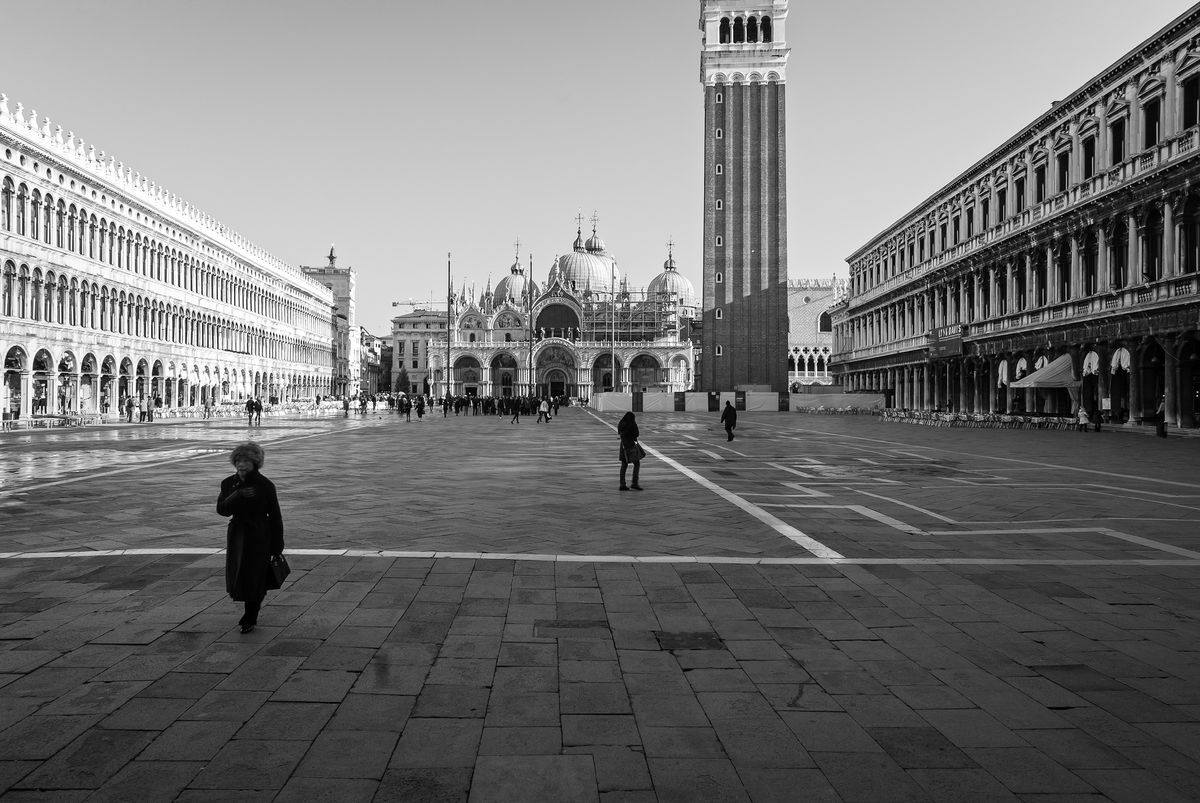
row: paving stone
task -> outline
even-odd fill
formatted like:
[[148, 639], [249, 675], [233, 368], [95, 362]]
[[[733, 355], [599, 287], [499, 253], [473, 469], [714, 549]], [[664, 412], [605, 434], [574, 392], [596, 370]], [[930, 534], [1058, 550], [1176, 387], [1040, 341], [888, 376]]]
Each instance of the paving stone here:
[[135, 698], [130, 700], [100, 722], [98, 727], [119, 730], [138, 730], [161, 731], [173, 724], [181, 714], [193, 705], [195, 701], [188, 699], [150, 698]]
[[413, 708], [414, 702], [413, 698], [390, 695], [375, 695], [351, 693], [338, 706], [335, 714], [327, 727], [332, 730], [355, 730], [401, 732]]
[[31, 759], [48, 759], [102, 719], [102, 715], [70, 716], [45, 716], [37, 715], [24, 718], [0, 732], [0, 755], [6, 760]]
[[238, 739], [227, 743], [192, 781], [190, 787], [197, 789], [242, 790], [280, 790], [291, 776], [309, 746], [309, 742], [299, 741], [252, 739]]
[[623, 683], [562, 683], [559, 690], [561, 712], [565, 714], [627, 714], [632, 712], [627, 692]]
[[693, 803], [701, 800], [714, 803], [747, 803], [750, 799], [733, 765], [725, 759], [665, 758], [651, 758], [647, 761], [658, 800], [664, 803]]
[[912, 769], [907, 772], [925, 791], [931, 800], [940, 803], [959, 803], [966, 800], [994, 803], [1015, 803], [1020, 799], [1010, 791], [993, 776], [983, 769]]
[[389, 763], [389, 769], [411, 768], [474, 767], [484, 721], [477, 719], [426, 719], [410, 718], [407, 723]]
[[212, 759], [225, 744], [230, 741], [241, 726], [238, 722], [217, 721], [213, 722], [187, 721], [177, 721], [159, 733], [137, 758], [151, 762], [204, 762]]
[[866, 729], [868, 735], [900, 766], [906, 769], [957, 768], [976, 768], [977, 764], [933, 727], [872, 727]]
[[87, 799], [101, 803], [127, 803], [132, 800], [171, 800], [185, 789], [190, 781], [203, 767], [203, 763], [159, 760], [138, 760], [127, 764]]
[[564, 755], [560, 756], [481, 756], [475, 764], [470, 797], [471, 803], [509, 803], [509, 801], [552, 800], [564, 803], [591, 803], [597, 800], [596, 778], [591, 757], [584, 755]]
[[[470, 686], [426, 685], [416, 698], [412, 716], [424, 718], [429, 717], [467, 718], [474, 717], [483, 718], [488, 711], [488, 701], [491, 693], [488, 689]], [[405, 697], [397, 699], [406, 700], [412, 699]], [[351, 695], [361, 697], [368, 695]]]
[[362, 779], [332, 778], [314, 778], [293, 776], [274, 799], [278, 803], [370, 803], [374, 800], [388, 798], [376, 798], [380, 785], [377, 781]]
[[97, 789], [115, 775], [121, 768], [135, 757], [153, 739], [153, 734], [137, 731], [102, 730], [98, 729], [86, 732], [21, 781], [27, 787], [42, 789]]
[[725, 752], [715, 730], [711, 726], [693, 727], [672, 726], [668, 727], [639, 725], [639, 732], [645, 755], [649, 758], [725, 758]]
[[882, 751], [882, 747], [848, 714], [840, 712], [795, 712], [785, 711], [780, 713], [781, 718], [807, 751], [865, 753]]
[[555, 755], [562, 752], [561, 731], [560, 727], [500, 726], [498, 727], [484, 727], [479, 748], [479, 756], [528, 755]]
[[273, 701], [318, 702], [341, 702], [358, 679], [358, 675], [352, 672], [338, 671], [297, 670], [291, 674], [279, 688], [269, 696]]
[[552, 692], [513, 692], [493, 690], [487, 702], [486, 723], [489, 727], [510, 726], [553, 726], [559, 724], [559, 696]]
[[563, 748], [563, 754], [584, 754], [592, 756], [597, 782], [597, 787], [602, 797], [606, 792], [619, 791], [650, 790], [652, 786], [644, 752], [637, 747], [619, 746], [585, 746]]
[[574, 715], [564, 714], [561, 718], [563, 744], [571, 746], [600, 745], [632, 745], [639, 744], [641, 740], [633, 717], [616, 715]]
[[327, 730], [319, 734], [294, 772], [296, 776], [305, 777], [381, 780], [399, 736], [399, 732], [358, 730], [350, 731]]
[[237, 732], [240, 739], [291, 739], [312, 742], [327, 724], [339, 706], [329, 703], [270, 701], [261, 705]]
[[883, 753], [844, 753], [812, 752], [811, 756], [829, 783], [843, 800], [852, 803], [859, 801], [870, 803], [886, 801], [925, 801], [928, 797], [925, 791], [908, 776], [892, 759]]
[[1017, 794], [1091, 794], [1095, 792], [1094, 788], [1080, 777], [1031, 747], [1004, 748], [977, 748], [969, 747], [964, 749], [967, 755], [1002, 782], [1009, 790]]

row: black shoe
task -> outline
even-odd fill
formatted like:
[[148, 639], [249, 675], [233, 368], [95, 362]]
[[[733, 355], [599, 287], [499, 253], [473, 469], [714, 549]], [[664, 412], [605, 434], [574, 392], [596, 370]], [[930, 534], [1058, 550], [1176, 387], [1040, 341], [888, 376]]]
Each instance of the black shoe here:
[[620, 485], [619, 488], [620, 491], [625, 491], [629, 490], [629, 487], [625, 485]]
[[255, 624], [241, 624], [240, 627], [240, 633], [244, 634], [252, 632], [255, 628]]

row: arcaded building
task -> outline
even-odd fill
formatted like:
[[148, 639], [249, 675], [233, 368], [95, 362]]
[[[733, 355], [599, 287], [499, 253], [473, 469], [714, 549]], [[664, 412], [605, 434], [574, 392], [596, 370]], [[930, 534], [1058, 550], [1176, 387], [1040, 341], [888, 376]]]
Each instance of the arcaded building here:
[[151, 180], [17, 104], [14, 110], [0, 94], [0, 353], [4, 358], [0, 405], [5, 417], [26, 418], [33, 414], [113, 412], [126, 396], [160, 398], [167, 408], [198, 406], [208, 401], [307, 397], [330, 392], [332, 293], [324, 287]]
[[846, 281], [833, 278], [828, 280], [810, 279], [789, 280], [788, 293], [789, 333], [787, 363], [790, 392], [800, 392], [807, 386], [826, 386], [834, 384], [833, 361], [833, 331], [831, 309], [846, 296]]
[[788, 322], [785, 132], [785, 79], [789, 52], [786, 36], [787, 0], [763, 0], [747, 3], [730, 0], [702, 0], [700, 26], [702, 32], [701, 79], [704, 89], [702, 348], [700, 373], [705, 390], [761, 389], [782, 392], [788, 389]]
[[[889, 393], [895, 407], [973, 413], [993, 412], [1071, 414], [1078, 404], [1109, 422], [1150, 421], [1162, 399], [1168, 423], [1195, 428], [1200, 410], [1200, 345], [1196, 337], [1200, 273], [1200, 8], [1193, 8], [1099, 73], [849, 256], [850, 293], [834, 311], [836, 372], [848, 389]], [[1010, 383], [1065, 354], [1070, 357], [1079, 388], [1010, 388]]]

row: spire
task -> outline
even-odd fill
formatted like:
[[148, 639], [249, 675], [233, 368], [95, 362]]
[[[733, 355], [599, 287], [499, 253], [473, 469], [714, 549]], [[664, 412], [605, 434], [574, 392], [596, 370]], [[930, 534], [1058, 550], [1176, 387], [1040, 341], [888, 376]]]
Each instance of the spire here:
[[336, 268], [336, 259], [337, 259], [334, 246], [331, 242], [331, 247], [328, 256], [329, 268]]

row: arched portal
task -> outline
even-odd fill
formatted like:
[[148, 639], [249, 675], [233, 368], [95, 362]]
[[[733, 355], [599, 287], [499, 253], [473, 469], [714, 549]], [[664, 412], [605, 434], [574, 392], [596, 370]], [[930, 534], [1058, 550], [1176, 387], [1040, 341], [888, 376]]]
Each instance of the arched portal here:
[[458, 395], [476, 396], [480, 394], [480, 384], [482, 377], [482, 370], [479, 362], [474, 356], [462, 356], [455, 361], [451, 378], [451, 393]]
[[3, 415], [4, 420], [16, 419], [21, 416], [23, 398], [27, 391], [23, 391], [22, 381], [26, 374], [28, 359], [27, 353], [21, 348], [17, 346], [13, 346], [6, 352], [4, 360], [2, 384], [0, 384], [0, 411]]
[[664, 389], [665, 383], [661, 364], [656, 358], [650, 355], [642, 354], [635, 357], [630, 364], [630, 379], [631, 389], [635, 392], [655, 391]]
[[572, 352], [561, 346], [551, 345], [538, 353], [535, 365], [537, 393], [542, 396], [573, 396], [578, 395], [575, 360]]
[[592, 393], [610, 392], [621, 389], [619, 385], [614, 384], [614, 378], [618, 378], [622, 367], [620, 359], [616, 359], [616, 371], [614, 376], [613, 365], [613, 354], [605, 353], [598, 356], [593, 364], [592, 373], [593, 380], [592, 385]]
[[580, 324], [579, 317], [575, 309], [565, 304], [549, 304], [538, 314], [535, 327], [535, 337], [539, 339], [547, 337], [558, 337], [568, 339], [572, 339], [579, 330]]
[[497, 395], [496, 388], [499, 396], [506, 397], [512, 397], [516, 386], [518, 371], [518, 364], [514, 356], [508, 353], [500, 353], [493, 358], [490, 365], [491, 373], [490, 379], [493, 389], [493, 395]]
[[54, 376], [54, 365], [50, 354], [46, 349], [41, 349], [35, 354], [32, 367], [31, 382], [32, 414], [47, 414], [50, 410], [50, 384]]

